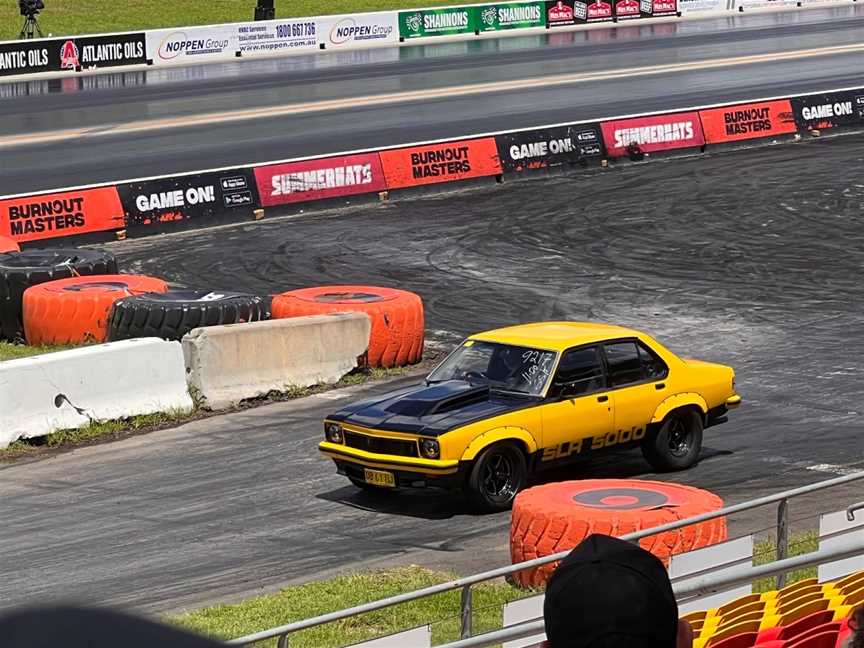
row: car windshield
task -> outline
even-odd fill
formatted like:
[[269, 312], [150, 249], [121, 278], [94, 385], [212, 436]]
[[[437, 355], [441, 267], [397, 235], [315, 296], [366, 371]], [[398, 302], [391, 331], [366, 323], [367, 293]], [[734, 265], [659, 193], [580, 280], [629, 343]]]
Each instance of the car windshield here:
[[436, 369], [426, 378], [430, 382], [439, 382], [449, 380], [462, 380], [477, 384], [489, 384], [491, 388], [499, 390], [537, 396], [542, 394], [549, 377], [554, 368], [556, 352], [482, 341], [468, 340], [458, 348]]

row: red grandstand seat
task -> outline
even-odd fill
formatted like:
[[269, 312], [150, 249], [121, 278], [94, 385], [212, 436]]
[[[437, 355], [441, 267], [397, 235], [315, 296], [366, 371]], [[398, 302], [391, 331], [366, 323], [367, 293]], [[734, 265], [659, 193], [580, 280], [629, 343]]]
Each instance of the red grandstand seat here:
[[810, 637], [823, 634], [829, 632], [839, 633], [843, 624], [843, 622], [832, 621], [803, 631], [798, 634], [790, 635], [784, 638], [790, 644], [794, 644]]
[[849, 619], [843, 621], [840, 631], [838, 633], [835, 648], [844, 648], [845, 642], [849, 639], [853, 632], [853, 630], [849, 623]]
[[835, 648], [838, 632], [835, 630], [816, 634], [800, 640], [788, 643], [784, 648]]
[[832, 610], [821, 610], [801, 618], [785, 626], [780, 626], [766, 629], [759, 633], [757, 644], [761, 644], [765, 642], [777, 639], [787, 639], [800, 634], [810, 629], [828, 622], [832, 621], [834, 614]]
[[754, 646], [756, 640], [757, 634], [756, 632], [746, 632], [731, 636], [714, 643], [709, 642], [707, 645], [711, 648], [750, 648]]

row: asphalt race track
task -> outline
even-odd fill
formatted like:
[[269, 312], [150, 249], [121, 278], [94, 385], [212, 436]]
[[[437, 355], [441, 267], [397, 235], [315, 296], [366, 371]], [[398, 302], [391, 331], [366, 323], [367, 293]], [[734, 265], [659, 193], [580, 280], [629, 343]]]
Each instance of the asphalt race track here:
[[[860, 399], [864, 246], [860, 225], [864, 199], [862, 134], [492, 185], [438, 196], [407, 197], [379, 205], [113, 244], [127, 269], [155, 274], [188, 286], [274, 292], [299, 286], [343, 282], [394, 285], [420, 292], [427, 306], [428, 328], [436, 341], [514, 322], [553, 319], [594, 319], [634, 325], [652, 332], [678, 352], [735, 365], [745, 405], [727, 424], [709, 431], [701, 464], [686, 472], [658, 477], [705, 487], [734, 502], [846, 473], [864, 464]], [[4, 525], [0, 525], [0, 542], [7, 557], [0, 587], [2, 606], [69, 597], [153, 610], [169, 610], [232, 598], [341, 570], [414, 563], [469, 572], [506, 563], [508, 514], [473, 516], [458, 500], [411, 493], [380, 497], [357, 492], [315, 451], [324, 415], [358, 390], [211, 418], [170, 430], [0, 470]], [[654, 477], [637, 451], [557, 472], [548, 479], [618, 476]], [[792, 505], [792, 518], [813, 527], [815, 513], [861, 500], [860, 484]], [[734, 518], [733, 535], [773, 525], [774, 508]]]
[[[864, 7], [852, 5], [840, 8], [657, 23], [546, 34], [306, 56], [208, 66], [89, 75], [74, 79], [0, 84], [0, 195], [235, 165], [603, 117], [861, 85], [860, 63], [864, 38]], [[455, 93], [469, 85], [494, 82], [506, 84], [498, 92]], [[418, 103], [390, 97], [419, 90], [437, 93]], [[232, 113], [243, 110], [245, 117], [222, 122], [200, 113]], [[550, 80], [561, 75], [593, 75], [571, 83], [551, 85]], [[824, 56], [803, 55], [814, 48], [842, 48]], [[271, 112], [288, 107], [299, 112], [274, 116]]]

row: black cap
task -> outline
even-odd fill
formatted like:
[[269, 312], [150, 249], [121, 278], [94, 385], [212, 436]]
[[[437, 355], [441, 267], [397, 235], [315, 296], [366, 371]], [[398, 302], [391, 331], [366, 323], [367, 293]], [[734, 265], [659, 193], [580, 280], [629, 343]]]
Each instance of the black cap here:
[[559, 565], [547, 584], [544, 607], [546, 633], [551, 648], [592, 648], [597, 646], [676, 648], [678, 609], [667, 571], [659, 559], [635, 544], [605, 535], [591, 535], [580, 543]]

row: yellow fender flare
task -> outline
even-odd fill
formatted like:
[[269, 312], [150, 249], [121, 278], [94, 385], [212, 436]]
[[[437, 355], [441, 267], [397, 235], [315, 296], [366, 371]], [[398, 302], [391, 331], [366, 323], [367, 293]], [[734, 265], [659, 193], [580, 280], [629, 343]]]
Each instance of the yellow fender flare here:
[[538, 448], [537, 443], [533, 436], [526, 430], [522, 428], [510, 426], [506, 426], [487, 431], [473, 439], [468, 445], [462, 455], [460, 461], [469, 461], [474, 459], [482, 450], [491, 445], [498, 442], [508, 440], [515, 440], [523, 442], [528, 450], [529, 454], [536, 452]]
[[674, 410], [686, 406], [695, 406], [699, 408], [703, 415], [707, 413], [708, 409], [707, 403], [699, 393], [687, 393], [677, 394], [666, 399], [658, 406], [650, 423], [661, 423], [669, 413]]

